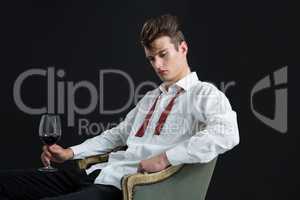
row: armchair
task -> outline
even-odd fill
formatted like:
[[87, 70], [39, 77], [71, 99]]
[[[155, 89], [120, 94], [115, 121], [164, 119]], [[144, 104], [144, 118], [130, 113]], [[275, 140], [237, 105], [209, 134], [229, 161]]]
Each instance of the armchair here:
[[[161, 200], [181, 200], [185, 199], [190, 200], [204, 200], [213, 172], [217, 158], [208, 163], [202, 164], [199, 163], [195, 164], [187, 164], [176, 166], [171, 166], [159, 172], [153, 173], [138, 173], [124, 176], [121, 181], [123, 196], [123, 200], [154, 200], [152, 199]], [[88, 157], [77, 162], [80, 169], [85, 169], [93, 164], [104, 162], [107, 162], [109, 153], [104, 154]], [[123, 147], [113, 150], [115, 151], [123, 149], [125, 148]]]

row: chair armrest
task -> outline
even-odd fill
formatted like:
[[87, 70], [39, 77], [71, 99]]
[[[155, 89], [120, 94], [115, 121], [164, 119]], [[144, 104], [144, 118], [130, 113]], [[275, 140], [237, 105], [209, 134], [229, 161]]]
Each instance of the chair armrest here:
[[79, 159], [77, 162], [78, 165], [80, 169], [85, 169], [94, 164], [106, 162], [108, 161], [109, 155], [112, 152], [114, 152], [122, 150], [126, 150], [127, 148], [127, 146], [121, 146], [114, 148], [112, 151], [102, 154], [91, 156], [87, 157], [83, 159]]
[[151, 173], [138, 173], [130, 175], [127, 175], [122, 178], [122, 186], [123, 196], [123, 200], [133, 200], [133, 190], [135, 186], [142, 185], [152, 184], [163, 181], [176, 173], [181, 169], [183, 165], [180, 165], [176, 166], [171, 166], [159, 172]]
[[[142, 178], [143, 174], [139, 174], [139, 176], [131, 175], [134, 177], [130, 179], [130, 175], [125, 177], [122, 181], [122, 185], [123, 195], [124, 200], [154, 200], [152, 199], [161, 200], [180, 200], [184, 199], [195, 200], [204, 200], [207, 192], [217, 159], [217, 157], [211, 161], [207, 163], [201, 163], [185, 164], [181, 166], [177, 166], [179, 169], [169, 169], [156, 173], [144, 175], [145, 178]], [[169, 171], [168, 175], [165, 175], [158, 177], [155, 176], [165, 172], [164, 171]], [[144, 180], [149, 178], [149, 180]]]
[[108, 162], [106, 161], [108, 161], [109, 153], [104, 153], [106, 154], [102, 154], [88, 157], [87, 158], [78, 160], [77, 162], [80, 169], [86, 169], [91, 165], [98, 163]]

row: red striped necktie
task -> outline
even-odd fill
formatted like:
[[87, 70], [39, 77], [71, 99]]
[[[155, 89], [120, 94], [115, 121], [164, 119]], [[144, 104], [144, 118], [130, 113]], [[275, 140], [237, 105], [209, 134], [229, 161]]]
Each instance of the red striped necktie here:
[[[155, 135], [160, 135], [160, 132], [166, 120], [168, 115], [172, 109], [175, 100], [183, 90], [181, 89], [180, 88], [174, 97], [173, 97], [169, 103], [166, 108], [162, 113], [159, 119], [155, 129]], [[143, 136], [148, 125], [151, 117], [155, 109], [159, 96], [158, 96], [155, 101], [145, 118], [143, 123], [137, 132], [135, 136], [139, 137], [143, 137]]]

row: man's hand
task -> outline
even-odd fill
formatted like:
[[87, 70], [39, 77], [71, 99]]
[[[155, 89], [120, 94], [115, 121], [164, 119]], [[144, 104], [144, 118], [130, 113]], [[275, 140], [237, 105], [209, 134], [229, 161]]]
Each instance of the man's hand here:
[[62, 163], [67, 160], [71, 159], [74, 155], [72, 149], [69, 148], [65, 149], [62, 147], [56, 144], [50, 146], [44, 145], [43, 147], [43, 151], [41, 155], [41, 159], [43, 163], [45, 166], [49, 166], [51, 160], [52, 161], [58, 163]]
[[168, 167], [170, 164], [165, 153], [163, 153], [146, 160], [142, 160], [139, 164], [137, 172], [141, 173], [145, 172], [149, 172], [149, 173], [153, 172], [157, 172], [162, 170]]

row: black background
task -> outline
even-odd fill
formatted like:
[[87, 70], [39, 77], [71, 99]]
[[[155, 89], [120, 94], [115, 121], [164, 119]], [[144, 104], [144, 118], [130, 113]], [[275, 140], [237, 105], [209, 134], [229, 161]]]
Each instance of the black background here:
[[[261, 79], [288, 64], [289, 108], [290, 104], [293, 69], [289, 59], [290, 53], [288, 48], [289, 34], [288, 6], [282, 2], [266, 1], [257, 2], [225, 1], [216, 2], [186, 1], [152, 1], [15, 1], [1, 6], [1, 47], [2, 51], [1, 66], [1, 121], [0, 150], [1, 154], [0, 169], [35, 168], [40, 166], [41, 143], [39, 139], [37, 130], [40, 116], [23, 113], [16, 105], [13, 99], [13, 84], [20, 73], [32, 68], [45, 69], [52, 66], [65, 70], [66, 76], [59, 81], [71, 81], [75, 83], [84, 80], [90, 81], [98, 88], [99, 70], [108, 69], [119, 69], [129, 74], [136, 84], [148, 80], [160, 83], [145, 58], [143, 50], [139, 43], [139, 33], [143, 23], [147, 18], [161, 14], [170, 13], [177, 15], [183, 23], [183, 30], [189, 46], [189, 64], [202, 80], [212, 82], [219, 86], [221, 82], [235, 81], [236, 85], [228, 90], [226, 94], [238, 116], [241, 142], [236, 148], [220, 157], [207, 196], [207, 200], [220, 199], [238, 200], [243, 199], [293, 199], [291, 189], [296, 187], [292, 177], [295, 177], [297, 169], [295, 163], [299, 156], [296, 153], [297, 135], [295, 127], [292, 127], [292, 113], [296, 113], [296, 108], [288, 111], [288, 132], [283, 134], [265, 125], [254, 116], [250, 108], [250, 92], [254, 85]], [[128, 86], [118, 77], [111, 77], [105, 82], [104, 95], [104, 107], [109, 108], [121, 107], [128, 98]], [[46, 104], [47, 91], [45, 78], [28, 80], [22, 90], [22, 97], [27, 104], [38, 107]], [[92, 135], [78, 135], [78, 127], [66, 127], [67, 114], [61, 116], [64, 123], [63, 136], [59, 144], [66, 147], [83, 141]], [[274, 107], [274, 90], [261, 92], [255, 99], [256, 109], [265, 115], [271, 117]], [[103, 115], [97, 109], [88, 115], [76, 115], [76, 119], [85, 118], [93, 122], [117, 122], [130, 110], [114, 115]], [[87, 91], [80, 90], [75, 102], [83, 107], [90, 103]]]

